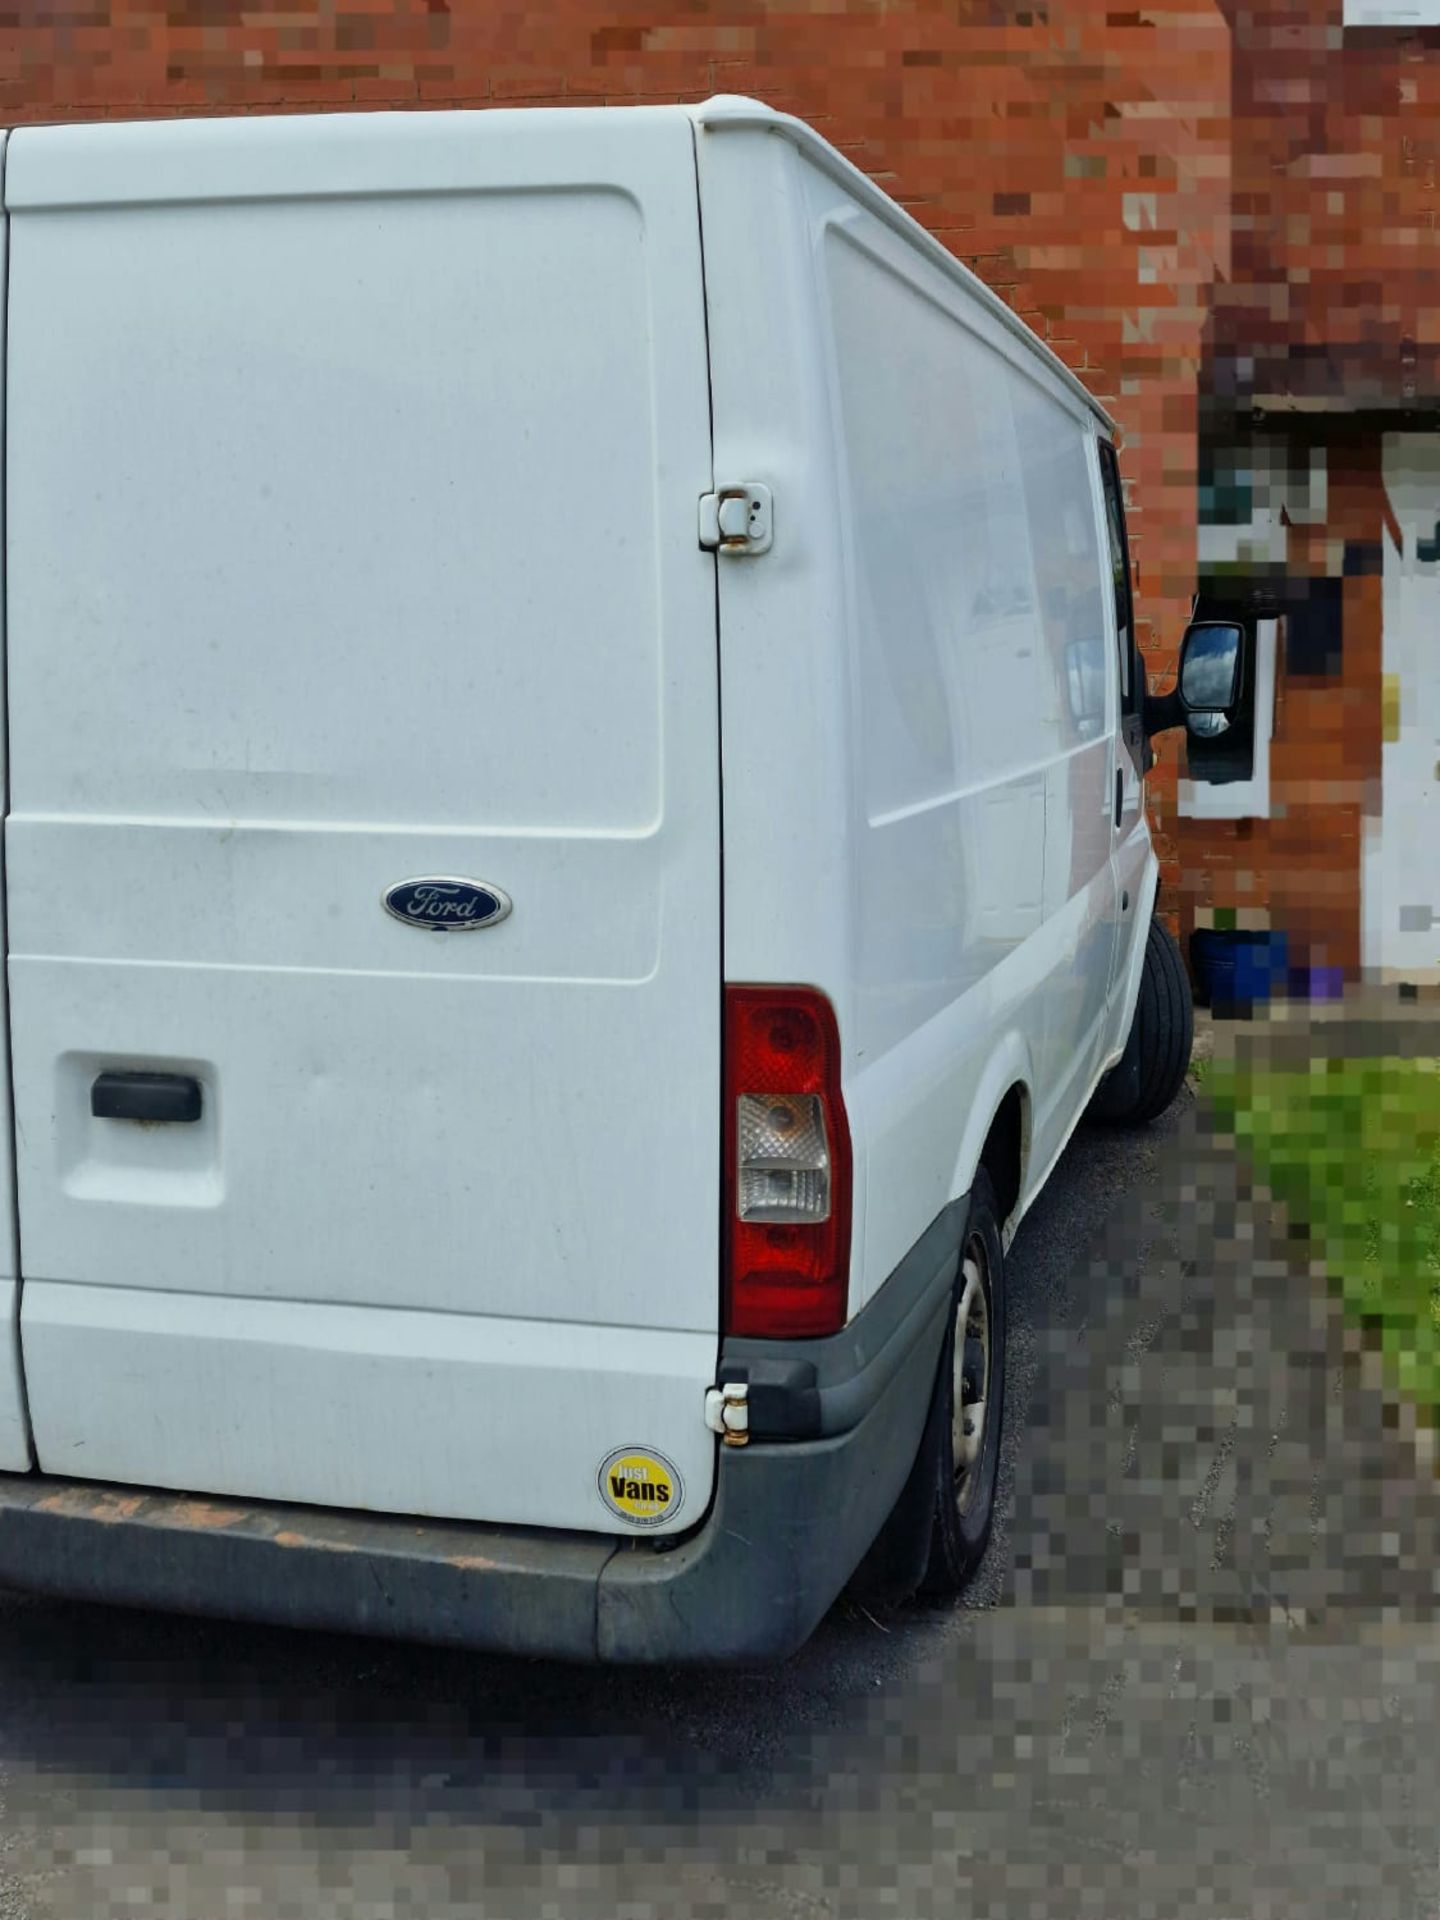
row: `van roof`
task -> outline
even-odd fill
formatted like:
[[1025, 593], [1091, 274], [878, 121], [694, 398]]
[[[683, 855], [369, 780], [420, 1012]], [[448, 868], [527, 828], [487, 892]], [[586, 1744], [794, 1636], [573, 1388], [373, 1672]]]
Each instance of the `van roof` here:
[[866, 209], [918, 248], [952, 280], [959, 284], [1052, 372], [1101, 424], [1111, 438], [1117, 435], [1116, 421], [1071, 370], [999, 296], [865, 174], [805, 122], [743, 95], [719, 95], [689, 109], [697, 126], [709, 132], [737, 128], [764, 128], [791, 142], [817, 167], [844, 186]]
[[[224, 198], [235, 189], [230, 164], [238, 152], [262, 152], [285, 167], [303, 149], [313, 189], [338, 190], [329, 176], [337, 170], [354, 179], [354, 127], [363, 120], [368, 136], [412, 150], [441, 134], [436, 122], [492, 120], [507, 113], [533, 124], [546, 117], [574, 118], [588, 112], [614, 116], [616, 108], [502, 109], [470, 111], [332, 113], [316, 115], [244, 115], [36, 126], [11, 131], [3, 178], [6, 208], [98, 205], [174, 198], [173, 171], [177, 147], [184, 150], [188, 166], [186, 199]], [[763, 129], [785, 139], [958, 284], [1059, 381], [1114, 438], [1116, 423], [1073, 372], [1007, 304], [898, 204], [804, 121], [745, 96], [720, 95], [693, 106], [659, 105], [620, 108], [618, 112], [650, 118], [685, 116], [700, 130]], [[283, 193], [286, 179], [271, 167], [268, 190]]]

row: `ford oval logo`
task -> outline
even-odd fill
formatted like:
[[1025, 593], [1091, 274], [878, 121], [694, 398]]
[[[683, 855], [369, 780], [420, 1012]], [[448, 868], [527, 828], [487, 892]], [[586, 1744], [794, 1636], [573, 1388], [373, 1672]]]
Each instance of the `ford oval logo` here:
[[499, 888], [466, 879], [447, 877], [429, 877], [404, 881], [391, 886], [382, 897], [385, 910], [403, 924], [441, 933], [473, 930], [497, 924], [512, 912], [512, 900]]

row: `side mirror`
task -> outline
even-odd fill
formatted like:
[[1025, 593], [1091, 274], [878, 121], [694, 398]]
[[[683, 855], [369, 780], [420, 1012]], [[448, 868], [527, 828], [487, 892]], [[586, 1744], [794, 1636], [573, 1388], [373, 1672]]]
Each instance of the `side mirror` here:
[[1201, 621], [1189, 625], [1181, 642], [1178, 684], [1171, 694], [1145, 697], [1143, 726], [1147, 737], [1183, 724], [1194, 738], [1213, 738], [1227, 731], [1240, 700], [1243, 666], [1244, 628], [1235, 622]]
[[1221, 622], [1197, 622], [1187, 629], [1181, 644], [1178, 691], [1188, 730], [1199, 738], [1212, 738], [1226, 730], [1239, 699], [1242, 661], [1243, 629], [1237, 624]]

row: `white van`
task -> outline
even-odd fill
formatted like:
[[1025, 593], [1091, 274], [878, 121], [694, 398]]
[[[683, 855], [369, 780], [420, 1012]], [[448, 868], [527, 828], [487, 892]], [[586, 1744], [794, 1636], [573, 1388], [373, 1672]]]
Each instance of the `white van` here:
[[[1142, 802], [1146, 721], [1111, 423], [1074, 377], [975, 279], [812, 131], [749, 100], [693, 108], [354, 115], [19, 129], [5, 149], [8, 1084], [3, 1368], [0, 1372], [0, 1579], [46, 1591], [593, 1659], [730, 1659], [780, 1654], [802, 1642], [863, 1560], [897, 1587], [955, 1588], [983, 1550], [995, 1489], [1005, 1347], [1002, 1253], [1090, 1100], [1144, 1118], [1171, 1099], [1189, 1058], [1189, 993], [1154, 910], [1157, 875]], [[1231, 630], [1192, 630], [1188, 705], [1223, 712], [1234, 696]]]

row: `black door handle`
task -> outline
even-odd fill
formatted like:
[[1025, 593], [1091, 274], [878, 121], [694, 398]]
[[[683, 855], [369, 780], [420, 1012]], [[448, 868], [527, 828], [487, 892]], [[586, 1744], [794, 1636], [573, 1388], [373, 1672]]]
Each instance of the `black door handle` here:
[[1121, 825], [1123, 813], [1123, 800], [1124, 782], [1123, 769], [1117, 767], [1115, 775], [1115, 802], [1114, 823], [1117, 828]]
[[199, 1120], [202, 1109], [201, 1087], [197, 1079], [186, 1075], [152, 1072], [104, 1071], [97, 1076], [91, 1089], [91, 1113], [96, 1118], [168, 1123], [185, 1123]]

